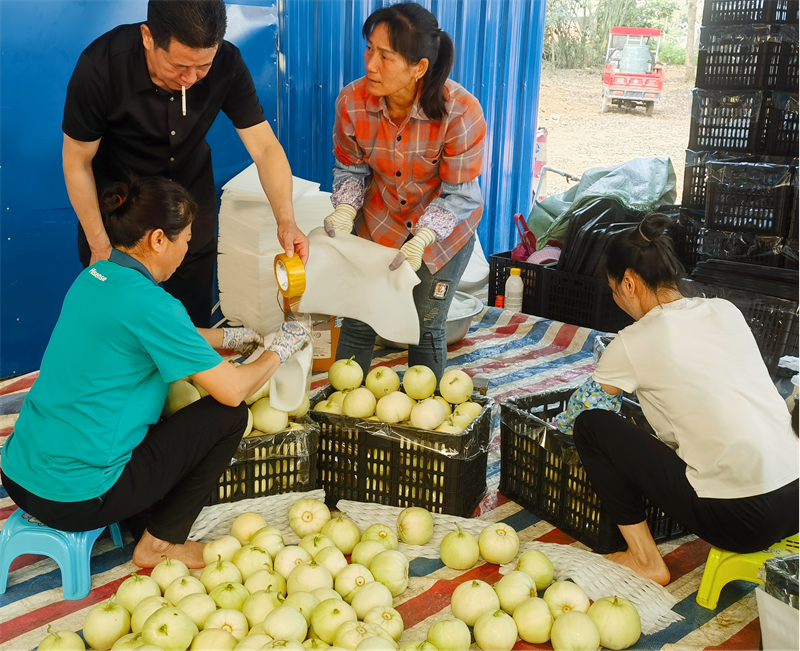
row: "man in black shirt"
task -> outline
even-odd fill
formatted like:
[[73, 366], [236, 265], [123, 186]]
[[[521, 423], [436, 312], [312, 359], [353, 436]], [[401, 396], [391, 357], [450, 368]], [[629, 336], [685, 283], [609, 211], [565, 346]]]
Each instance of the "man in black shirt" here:
[[146, 23], [120, 26], [98, 38], [82, 53], [68, 86], [62, 129], [64, 133], [63, 164], [68, 194], [79, 219], [79, 255], [85, 267], [110, 255], [111, 247], [99, 213], [98, 194], [107, 183], [124, 180], [132, 173], [139, 176], [162, 175], [182, 184], [190, 191], [199, 207], [186, 259], [163, 287], [183, 303], [196, 326], [210, 327], [216, 246], [216, 200], [210, 148], [204, 138], [221, 109], [231, 120], [256, 165], [261, 182], [276, 218], [278, 238], [288, 255], [296, 252], [305, 263], [308, 255], [308, 240], [295, 224], [292, 202], [292, 175], [286, 155], [265, 118], [251, 76], [237, 47], [224, 40], [226, 17], [224, 0], [149, 0]]

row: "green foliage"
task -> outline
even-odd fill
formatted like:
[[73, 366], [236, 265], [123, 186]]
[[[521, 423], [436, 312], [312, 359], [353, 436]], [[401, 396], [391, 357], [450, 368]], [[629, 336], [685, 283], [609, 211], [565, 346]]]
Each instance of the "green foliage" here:
[[643, 27], [661, 29], [663, 30], [676, 15], [680, 16], [680, 7], [677, 0], [640, 0], [629, 18], [631, 27]]
[[549, 0], [547, 3], [545, 25], [544, 59], [559, 68], [576, 68], [588, 66], [593, 62], [592, 39], [591, 0]]
[[608, 44], [608, 39], [611, 28], [618, 26], [632, 26], [630, 23], [633, 14], [637, 8], [637, 4], [636, 0], [599, 0], [596, 17], [597, 19], [597, 26], [596, 39], [598, 52], [603, 62]]
[[681, 22], [685, 20], [685, 10], [678, 0], [548, 0], [546, 10], [544, 59], [559, 68], [579, 68], [604, 64], [610, 28], [618, 26], [658, 28], [663, 31], [660, 60], [665, 63], [682, 64], [685, 56], [679, 43], [682, 38]]
[[665, 64], [680, 65], [685, 65], [685, 48], [681, 45], [678, 44], [677, 40], [673, 37], [666, 37], [662, 39], [659, 57], [660, 62]]

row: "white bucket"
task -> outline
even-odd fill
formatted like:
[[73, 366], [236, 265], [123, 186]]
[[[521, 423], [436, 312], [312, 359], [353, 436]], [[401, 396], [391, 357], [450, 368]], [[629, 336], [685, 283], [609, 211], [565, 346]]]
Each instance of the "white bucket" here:
[[772, 596], [766, 593], [762, 587], [758, 586], [755, 590], [756, 594], [762, 639], [762, 647], [764, 651], [782, 651], [800, 648], [800, 611]]

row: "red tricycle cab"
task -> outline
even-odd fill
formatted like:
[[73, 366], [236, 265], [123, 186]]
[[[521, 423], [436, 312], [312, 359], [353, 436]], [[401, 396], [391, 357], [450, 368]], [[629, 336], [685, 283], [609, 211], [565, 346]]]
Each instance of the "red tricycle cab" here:
[[645, 107], [647, 115], [652, 115], [656, 101], [660, 101], [663, 86], [664, 70], [658, 63], [661, 33], [658, 29], [624, 27], [613, 27], [610, 33], [603, 80], [602, 112], [606, 112], [614, 105], [630, 108], [641, 105]]

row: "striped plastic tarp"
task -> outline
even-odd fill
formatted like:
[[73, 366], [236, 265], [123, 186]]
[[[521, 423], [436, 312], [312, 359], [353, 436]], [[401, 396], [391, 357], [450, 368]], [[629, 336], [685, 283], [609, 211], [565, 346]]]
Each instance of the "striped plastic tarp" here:
[[[449, 348], [448, 365], [466, 370], [471, 376], [489, 379], [489, 395], [498, 401], [517, 395], [575, 385], [592, 372], [595, 331], [489, 307], [474, 322], [466, 338]], [[80, 631], [86, 614], [95, 604], [111, 596], [129, 573], [138, 569], [131, 563], [133, 544], [129, 537], [125, 549], [116, 548], [105, 533], [94, 546], [92, 561], [92, 592], [81, 601], [63, 601], [60, 572], [53, 560], [30, 555], [19, 557], [12, 563], [7, 592], [0, 596], [0, 649], [34, 649], [45, 636], [48, 623], [56, 630]], [[659, 545], [673, 576], [667, 589], [679, 600], [674, 610], [684, 618], [655, 634], [642, 637], [634, 649], [758, 649], [760, 632], [753, 583], [739, 582], [730, 583], [722, 592], [716, 611], [704, 609], [694, 602], [710, 545], [691, 535]], [[485, 563], [463, 573], [449, 569], [438, 560], [418, 558], [411, 561], [410, 574], [418, 579], [395, 603], [405, 622], [422, 640], [428, 627], [449, 612], [450, 595], [459, 583], [478, 578], [493, 583], [501, 578], [497, 567]], [[504, 522], [519, 532], [521, 541], [538, 541], [585, 547], [497, 492], [500, 468], [499, 453], [499, 416], [495, 413], [487, 476], [490, 489], [474, 515], [490, 522]], [[0, 383], [0, 447], [12, 430], [24, 398], [39, 373], [33, 373]], [[407, 364], [407, 352], [391, 349], [377, 350], [374, 363], [402, 371]], [[0, 486], [0, 527], [16, 508]], [[313, 377], [312, 391], [323, 387], [328, 380], [323, 373]], [[514, 649], [551, 649], [550, 645], [534, 645], [518, 642]]]

